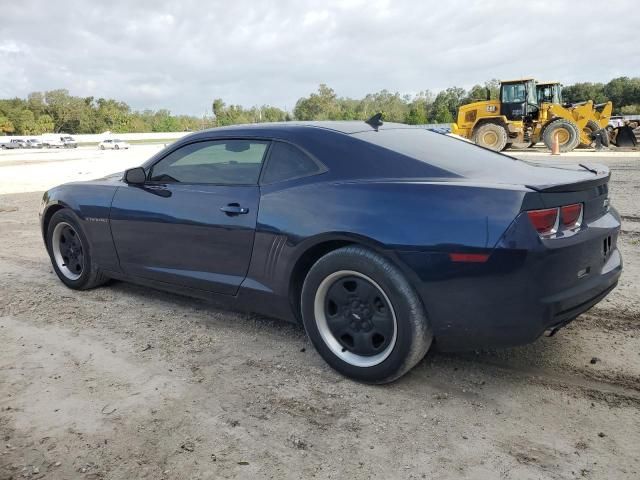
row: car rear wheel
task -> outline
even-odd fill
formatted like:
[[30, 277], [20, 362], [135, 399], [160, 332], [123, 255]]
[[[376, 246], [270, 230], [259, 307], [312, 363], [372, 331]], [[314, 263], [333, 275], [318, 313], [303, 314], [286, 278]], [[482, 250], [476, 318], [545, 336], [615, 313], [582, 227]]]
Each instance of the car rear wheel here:
[[100, 149], [103, 150], [105, 150], [105, 146], [104, 145], [100, 145]]
[[120, 147], [119, 146], [119, 145], [116, 144], [114, 147], [117, 151]]
[[360, 246], [349, 246], [330, 252], [315, 263], [307, 275], [302, 290], [301, 303], [303, 322], [308, 335], [316, 349], [329, 365], [344, 375], [366, 383], [388, 383], [402, 376], [424, 357], [432, 341], [431, 330], [421, 301], [400, 270], [381, 255]]
[[506, 130], [503, 126], [496, 123], [485, 123], [476, 129], [473, 135], [473, 141], [478, 145], [498, 152], [504, 150], [508, 143], [508, 135]]
[[56, 273], [64, 284], [73, 289], [83, 290], [96, 287], [104, 283], [108, 280], [92, 260], [91, 253], [91, 247], [74, 214], [68, 209], [63, 209], [53, 214], [48, 226], [46, 237], [47, 249]]

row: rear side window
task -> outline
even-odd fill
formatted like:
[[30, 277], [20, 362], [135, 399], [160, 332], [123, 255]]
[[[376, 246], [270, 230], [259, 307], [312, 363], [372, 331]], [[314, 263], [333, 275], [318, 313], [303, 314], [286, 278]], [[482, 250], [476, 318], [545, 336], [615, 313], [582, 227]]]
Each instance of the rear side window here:
[[282, 142], [274, 142], [272, 146], [263, 176], [262, 183], [268, 184], [301, 177], [313, 175], [319, 173], [323, 170], [318, 164], [300, 149], [290, 144]]

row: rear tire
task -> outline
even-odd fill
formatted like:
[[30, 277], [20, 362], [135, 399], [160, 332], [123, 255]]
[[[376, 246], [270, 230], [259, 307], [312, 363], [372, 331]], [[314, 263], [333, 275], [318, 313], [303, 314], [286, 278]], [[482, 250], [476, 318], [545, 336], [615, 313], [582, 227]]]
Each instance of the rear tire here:
[[119, 145], [115, 145], [114, 148], [115, 150], [119, 150], [120, 146], [119, 148]]
[[554, 137], [557, 131], [559, 138], [559, 150], [564, 153], [574, 150], [579, 143], [580, 138], [578, 128], [574, 122], [561, 118], [552, 121], [544, 128], [543, 135], [543, 140], [548, 149], [552, 149], [553, 145]]
[[92, 261], [91, 246], [75, 215], [70, 209], [64, 208], [54, 213], [47, 228], [46, 239], [47, 248], [54, 270], [62, 282], [70, 288], [80, 290], [90, 289], [106, 283], [108, 279], [100, 270], [96, 264]]
[[473, 142], [482, 147], [499, 152], [506, 148], [508, 141], [508, 135], [506, 129], [501, 125], [494, 123], [485, 123], [474, 130], [473, 138]]
[[421, 300], [398, 268], [382, 256], [368, 249], [358, 246], [349, 246], [330, 252], [315, 263], [304, 281], [301, 298], [301, 307], [304, 327], [315, 348], [328, 364], [343, 375], [365, 383], [382, 384], [396, 380], [412, 368], [424, 357], [432, 342], [431, 329]]

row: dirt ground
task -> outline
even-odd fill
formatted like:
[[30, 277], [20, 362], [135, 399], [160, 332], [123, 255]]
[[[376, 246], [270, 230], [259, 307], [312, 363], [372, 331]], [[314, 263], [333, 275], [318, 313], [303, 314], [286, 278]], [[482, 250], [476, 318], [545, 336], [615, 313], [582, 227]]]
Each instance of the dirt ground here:
[[[381, 387], [365, 386], [345, 379], [328, 368], [306, 340], [302, 327], [255, 316], [220, 311], [206, 303], [119, 282], [89, 292], [67, 290], [53, 273], [40, 236], [37, 213], [43, 189], [64, 181], [98, 176], [141, 163], [162, 146], [136, 146], [127, 152], [101, 152], [86, 147], [71, 151], [0, 152], [0, 478], [95, 479], [329, 478], [538, 479], [640, 479], [640, 154], [563, 156], [562, 161], [602, 162], [613, 168], [612, 201], [623, 217], [623, 230], [619, 242], [626, 266], [619, 286], [607, 299], [554, 336], [520, 348], [459, 354], [430, 353], [415, 369], [396, 383]], [[550, 160], [548, 155], [524, 153], [527, 159]]]

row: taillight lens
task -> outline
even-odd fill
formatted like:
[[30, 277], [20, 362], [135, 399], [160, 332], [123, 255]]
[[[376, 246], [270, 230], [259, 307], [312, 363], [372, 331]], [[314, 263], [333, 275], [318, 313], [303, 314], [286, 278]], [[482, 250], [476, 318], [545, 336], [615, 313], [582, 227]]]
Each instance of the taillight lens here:
[[580, 226], [580, 223], [582, 215], [582, 204], [580, 203], [561, 207], [560, 211], [562, 228], [571, 229]]
[[558, 231], [575, 229], [581, 225], [583, 214], [583, 204], [581, 203], [554, 208], [528, 211], [527, 214], [532, 224], [540, 236], [547, 237], [556, 234]]
[[552, 208], [550, 209], [533, 210], [527, 212], [529, 218], [536, 231], [542, 236], [551, 235], [557, 231], [557, 224], [559, 212], [559, 208]]

